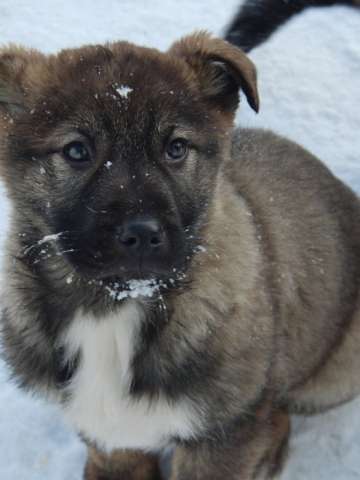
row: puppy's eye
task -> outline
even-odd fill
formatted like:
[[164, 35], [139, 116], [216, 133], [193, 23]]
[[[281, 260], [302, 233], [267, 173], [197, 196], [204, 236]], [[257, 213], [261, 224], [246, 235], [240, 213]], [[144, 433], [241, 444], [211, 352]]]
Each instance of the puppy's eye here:
[[181, 138], [177, 138], [169, 142], [169, 143], [166, 148], [166, 156], [167, 160], [171, 161], [175, 161], [178, 162], [183, 160], [187, 157], [189, 149], [188, 143], [187, 140]]
[[82, 142], [78, 141], [73, 141], [65, 146], [63, 149], [63, 153], [66, 159], [71, 163], [78, 165], [84, 165], [88, 163], [91, 159], [90, 154], [88, 150]]

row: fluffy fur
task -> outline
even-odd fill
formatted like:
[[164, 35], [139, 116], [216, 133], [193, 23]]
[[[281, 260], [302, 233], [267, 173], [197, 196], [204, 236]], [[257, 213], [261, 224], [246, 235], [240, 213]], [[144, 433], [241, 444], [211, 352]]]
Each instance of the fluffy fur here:
[[185, 399], [170, 404], [161, 396], [152, 401], [142, 397], [135, 402], [130, 394], [132, 378], [131, 366], [139, 335], [144, 314], [135, 302], [127, 302], [119, 311], [101, 321], [84, 316], [75, 318], [63, 342], [70, 358], [78, 352], [82, 352], [81, 365], [67, 387], [68, 400], [64, 405], [65, 414], [78, 430], [91, 441], [95, 442], [106, 451], [110, 452], [117, 448], [130, 448], [148, 451], [159, 451], [167, 445], [174, 436], [187, 439], [194, 438], [201, 429], [194, 414], [195, 408]]

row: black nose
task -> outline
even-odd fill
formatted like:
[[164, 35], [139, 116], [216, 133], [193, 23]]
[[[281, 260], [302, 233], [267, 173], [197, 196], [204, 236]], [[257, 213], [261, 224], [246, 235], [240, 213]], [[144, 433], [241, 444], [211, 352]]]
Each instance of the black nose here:
[[136, 218], [125, 221], [117, 230], [117, 236], [120, 243], [128, 252], [137, 253], [151, 253], [160, 252], [165, 247], [166, 241], [166, 235], [164, 230], [159, 221], [151, 217], [147, 217], [143, 218]]

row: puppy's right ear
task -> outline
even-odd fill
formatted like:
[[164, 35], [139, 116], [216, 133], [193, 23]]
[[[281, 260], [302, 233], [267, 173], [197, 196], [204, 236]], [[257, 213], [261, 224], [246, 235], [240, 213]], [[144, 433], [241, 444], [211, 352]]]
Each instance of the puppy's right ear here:
[[26, 50], [20, 47], [11, 46], [0, 50], [0, 110], [14, 117], [20, 113], [26, 111], [29, 103], [29, 98], [33, 87], [36, 82], [36, 76], [40, 65], [44, 63], [45, 56], [38, 52], [33, 50]]

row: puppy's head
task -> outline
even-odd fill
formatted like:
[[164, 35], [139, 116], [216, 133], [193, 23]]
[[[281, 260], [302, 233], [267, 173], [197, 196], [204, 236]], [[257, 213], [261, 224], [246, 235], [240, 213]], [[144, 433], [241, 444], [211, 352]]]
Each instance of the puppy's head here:
[[55, 240], [57, 253], [79, 277], [109, 282], [151, 278], [167, 280], [185, 269], [192, 256], [209, 209], [220, 164], [228, 155], [233, 120], [241, 88], [254, 111], [258, 109], [255, 68], [240, 50], [221, 40], [199, 33], [176, 42], [166, 54], [123, 42], [64, 51], [55, 56], [45, 56], [39, 53], [11, 47], [0, 52], [0, 124], [4, 140], [1, 167], [14, 208], [18, 233], [23, 240], [26, 254], [33, 256], [33, 263], [45, 263], [50, 256], [44, 244]]

